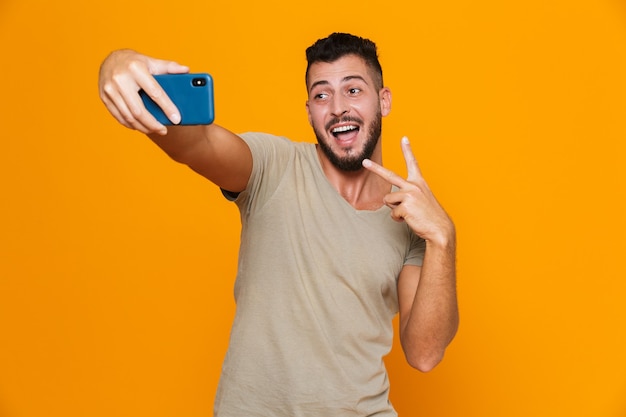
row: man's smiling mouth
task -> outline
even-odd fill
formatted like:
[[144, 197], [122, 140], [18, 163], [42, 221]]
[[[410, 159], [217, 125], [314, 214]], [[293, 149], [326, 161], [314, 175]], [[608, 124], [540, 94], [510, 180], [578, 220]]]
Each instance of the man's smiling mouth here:
[[349, 133], [356, 132], [360, 129], [358, 125], [343, 125], [345, 126], [340, 126], [336, 127], [331, 130], [332, 135], [336, 138], [339, 138], [340, 135]]

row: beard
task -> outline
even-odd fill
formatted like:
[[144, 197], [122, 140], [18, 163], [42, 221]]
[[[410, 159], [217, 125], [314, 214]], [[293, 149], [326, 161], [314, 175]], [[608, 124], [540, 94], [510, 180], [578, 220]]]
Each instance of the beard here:
[[[316, 136], [319, 147], [331, 163], [340, 170], [348, 172], [354, 172], [362, 169], [362, 160], [371, 158], [381, 136], [382, 126], [382, 115], [379, 110], [368, 130], [366, 140], [360, 153], [356, 153], [354, 149], [350, 148], [345, 151], [344, 155], [339, 155], [335, 153], [326, 141], [324, 135], [314, 127], [314, 132]], [[344, 122], [361, 122], [360, 120], [348, 117], [344, 118], [331, 120], [327, 125], [327, 132], [331, 125]]]

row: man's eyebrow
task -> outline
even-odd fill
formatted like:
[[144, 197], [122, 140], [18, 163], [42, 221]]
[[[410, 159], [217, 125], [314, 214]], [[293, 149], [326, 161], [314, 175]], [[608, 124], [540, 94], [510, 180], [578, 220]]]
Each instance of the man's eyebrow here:
[[[366, 84], [368, 84], [364, 77], [363, 77], [359, 75], [351, 75], [344, 77], [341, 82], [345, 82], [356, 79], [362, 81]], [[320, 85], [330, 85], [329, 81], [325, 80], [321, 80], [313, 83], [309, 89], [309, 92], [313, 90], [316, 87]]]
[[309, 92], [313, 90], [316, 87], [320, 85], [327, 85], [331, 84], [327, 81], [325, 80], [319, 80], [321, 81], [317, 81], [312, 84], [309, 89]]
[[347, 76], [341, 81], [344, 82], [349, 81], [355, 79], [363, 81], [366, 84], [368, 84], [364, 77], [363, 77], [359, 75], [350, 75], [352, 76]]

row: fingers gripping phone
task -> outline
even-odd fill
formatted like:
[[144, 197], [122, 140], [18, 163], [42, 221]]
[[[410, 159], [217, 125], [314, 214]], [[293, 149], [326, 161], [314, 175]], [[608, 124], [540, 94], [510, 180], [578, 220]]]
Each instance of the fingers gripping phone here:
[[[177, 107], [181, 116], [181, 121], [178, 125], [202, 125], [211, 124], [214, 120], [215, 115], [214, 106], [213, 80], [210, 74], [204, 73], [188, 73], [184, 74], [171, 74], [155, 75], [154, 77]], [[141, 89], [139, 93], [147, 110], [161, 123], [165, 125], [172, 125], [172, 123], [159, 106]]]

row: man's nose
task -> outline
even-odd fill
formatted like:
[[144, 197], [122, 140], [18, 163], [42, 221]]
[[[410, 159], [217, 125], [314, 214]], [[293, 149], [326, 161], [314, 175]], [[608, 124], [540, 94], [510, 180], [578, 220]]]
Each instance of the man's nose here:
[[332, 106], [332, 115], [336, 117], [339, 117], [349, 112], [349, 107], [346, 101], [343, 97], [339, 95], [340, 96], [334, 96]]

